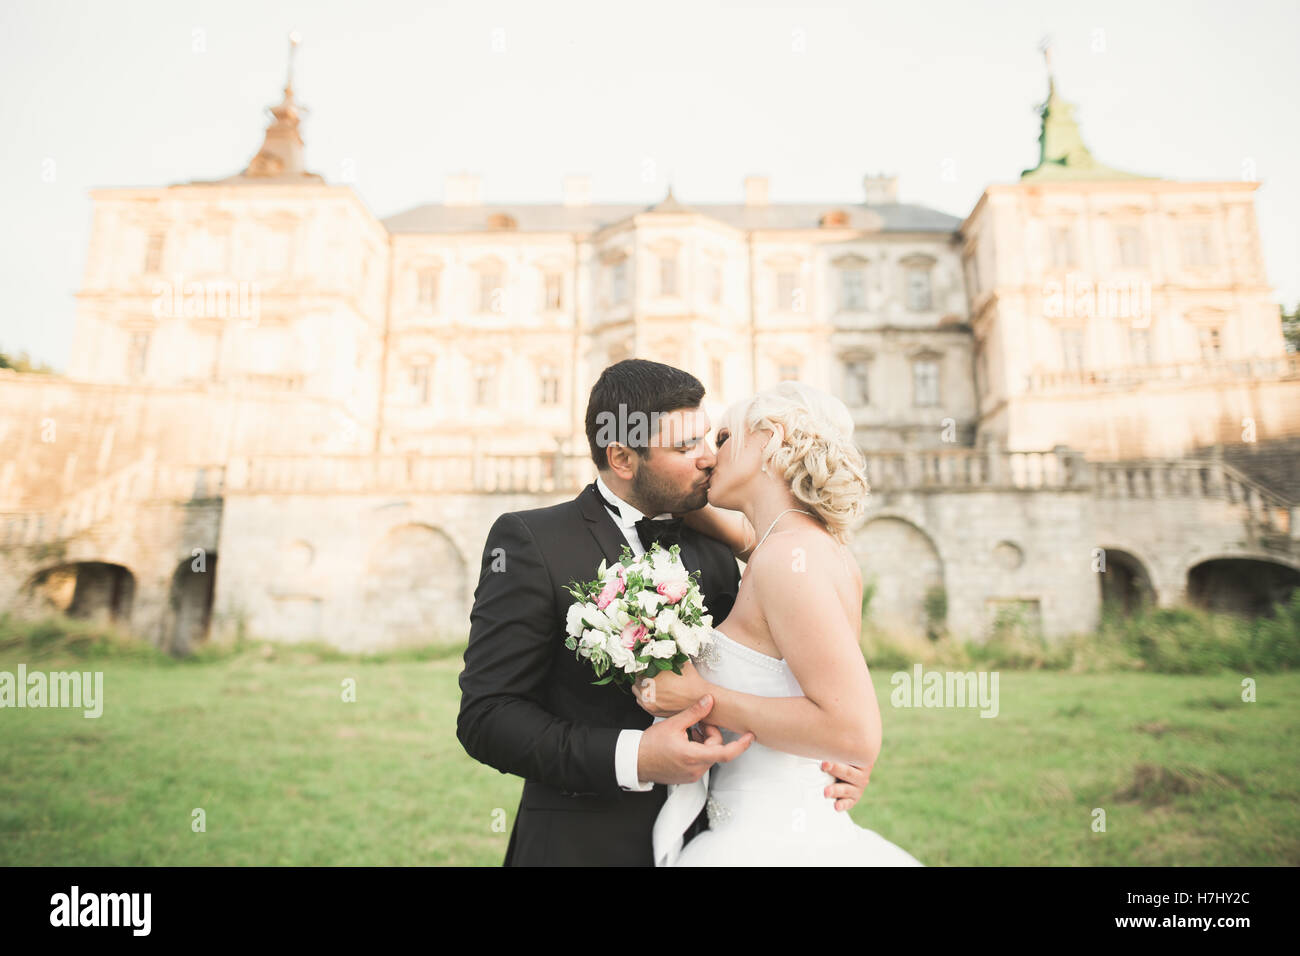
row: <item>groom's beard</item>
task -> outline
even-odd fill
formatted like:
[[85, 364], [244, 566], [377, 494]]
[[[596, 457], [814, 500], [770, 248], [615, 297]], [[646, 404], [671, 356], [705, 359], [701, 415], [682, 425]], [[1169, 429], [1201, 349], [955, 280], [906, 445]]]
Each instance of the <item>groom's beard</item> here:
[[667, 483], [647, 468], [640, 468], [633, 477], [632, 490], [639, 503], [644, 506], [643, 513], [648, 516], [669, 512], [680, 514], [702, 508], [708, 501], [708, 488], [693, 489], [685, 495], [676, 487]]

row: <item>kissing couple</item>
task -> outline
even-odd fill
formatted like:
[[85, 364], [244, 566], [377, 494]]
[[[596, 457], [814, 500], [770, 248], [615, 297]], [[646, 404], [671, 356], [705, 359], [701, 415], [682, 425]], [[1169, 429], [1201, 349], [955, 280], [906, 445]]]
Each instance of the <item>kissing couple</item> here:
[[[840, 400], [800, 382], [785, 382], [729, 407], [712, 443], [702, 384], [686, 371], [648, 360], [628, 359], [604, 369], [590, 394], [584, 425], [598, 477], [570, 502], [500, 515], [486, 539], [462, 673], [457, 735], [470, 757], [525, 780], [504, 865], [787, 865], [920, 866], [908, 852], [853, 822], [846, 812], [861, 798], [882, 743], [880, 711], [860, 645], [862, 575], [846, 544], [851, 529], [865, 511], [868, 485], [850, 414]], [[655, 544], [680, 546], [681, 561], [697, 578], [713, 623], [709, 654], [628, 688], [594, 684], [591, 667], [565, 647], [570, 582], [591, 580], [601, 562], [616, 564], [625, 545], [639, 557]], [[622, 429], [613, 441], [604, 425], [634, 416], [653, 423], [649, 429]]]

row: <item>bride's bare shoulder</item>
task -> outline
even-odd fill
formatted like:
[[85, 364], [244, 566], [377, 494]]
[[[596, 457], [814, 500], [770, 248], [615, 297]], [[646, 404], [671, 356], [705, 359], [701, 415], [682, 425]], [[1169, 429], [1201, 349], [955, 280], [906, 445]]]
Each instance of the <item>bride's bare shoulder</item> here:
[[765, 579], [770, 584], [787, 575], [811, 572], [824, 580], [838, 580], [843, 576], [861, 586], [861, 573], [857, 563], [848, 552], [846, 547], [819, 529], [801, 527], [771, 534], [763, 546], [754, 552], [749, 563], [756, 573], [756, 577]]

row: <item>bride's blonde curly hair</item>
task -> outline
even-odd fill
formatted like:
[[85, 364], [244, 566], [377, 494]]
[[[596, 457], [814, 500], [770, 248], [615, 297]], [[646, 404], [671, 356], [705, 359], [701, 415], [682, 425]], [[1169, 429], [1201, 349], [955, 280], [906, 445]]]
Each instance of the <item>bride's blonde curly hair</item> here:
[[724, 417], [730, 440], [740, 442], [735, 449], [739, 454], [747, 431], [766, 429], [774, 433], [763, 449], [762, 460], [769, 472], [784, 477], [796, 499], [811, 508], [836, 540], [847, 545], [853, 525], [865, 514], [869, 490], [865, 460], [854, 439], [854, 421], [844, 402], [821, 390], [797, 381], [784, 381], [730, 407]]

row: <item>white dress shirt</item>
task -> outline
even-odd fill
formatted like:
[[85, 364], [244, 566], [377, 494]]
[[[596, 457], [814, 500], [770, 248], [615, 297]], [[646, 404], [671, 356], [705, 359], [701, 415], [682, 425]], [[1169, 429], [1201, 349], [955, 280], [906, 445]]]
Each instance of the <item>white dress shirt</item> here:
[[[625, 729], [620, 732], [616, 745], [615, 764], [617, 782], [622, 789], [632, 791], [645, 791], [653, 788], [654, 782], [641, 783], [637, 774], [640, 741], [643, 730]], [[634, 524], [645, 515], [612, 492], [598, 474], [596, 481], [597, 490], [610, 502], [618, 506], [619, 511], [617, 515], [606, 509], [619, 527], [635, 556], [640, 556], [646, 553]], [[671, 512], [652, 516], [656, 518], [672, 518]]]

